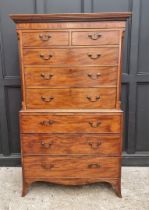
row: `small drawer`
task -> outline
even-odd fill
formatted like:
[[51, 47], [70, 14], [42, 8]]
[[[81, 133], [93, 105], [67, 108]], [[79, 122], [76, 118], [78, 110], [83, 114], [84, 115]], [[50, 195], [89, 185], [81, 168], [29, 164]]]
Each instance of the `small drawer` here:
[[38, 32], [24, 32], [22, 35], [22, 42], [24, 47], [44, 47], [53, 46], [64, 45], [68, 45], [69, 41], [69, 36], [68, 32], [64, 32], [60, 31], [59, 32], [49, 31], [42, 31]]
[[119, 48], [115, 47], [106, 47], [104, 48], [89, 48], [67, 49], [24, 49], [23, 52], [24, 61], [24, 65], [60, 65], [58, 64], [65, 65], [71, 64], [80, 65], [118, 65]]
[[34, 113], [30, 114], [21, 114], [20, 121], [21, 134], [22, 133], [120, 133], [121, 129], [121, 115], [110, 114], [98, 114], [94, 115], [90, 114], [90, 115], [86, 113], [86, 115], [72, 114], [71, 113], [62, 115], [57, 113], [37, 114]]
[[83, 67], [56, 67], [52, 68], [40, 67], [34, 68], [36, 67], [26, 67], [25, 70], [25, 76], [26, 86], [29, 87], [41, 86], [48, 87], [78, 87], [93, 87], [100, 86], [105, 85], [103, 86], [110, 85], [117, 85], [117, 77], [118, 71], [117, 67], [87, 67], [81, 66]]
[[72, 88], [66, 89], [68, 88], [60, 89], [51, 89], [41, 89], [43, 88], [37, 89], [27, 89], [26, 92], [26, 100], [27, 108], [32, 109], [47, 109], [56, 108], [54, 109], [61, 108], [103, 108], [107, 109], [114, 108], [115, 108], [116, 104], [116, 92], [117, 88], [115, 87], [102, 87], [98, 88]]
[[118, 31], [103, 31], [95, 30], [93, 31], [82, 31], [72, 32], [72, 45], [97, 45], [115, 45], [119, 44], [120, 40], [120, 32]]
[[114, 135], [91, 134], [93, 135], [87, 134], [22, 134], [21, 137], [22, 145], [22, 149], [23, 155], [39, 155], [43, 154], [56, 155], [79, 154], [83, 154], [88, 155], [93, 154], [113, 156], [117, 156], [121, 154], [121, 140], [120, 135], [112, 134]]
[[24, 173], [25, 177], [30, 178], [32, 177], [37, 178], [61, 177], [82, 178], [114, 178], [119, 178], [120, 174], [120, 158], [116, 157], [100, 157], [86, 156], [88, 157], [82, 156], [69, 156], [65, 157], [59, 156], [55, 157], [41, 156], [28, 156], [30, 157], [25, 157], [23, 158], [24, 168]]

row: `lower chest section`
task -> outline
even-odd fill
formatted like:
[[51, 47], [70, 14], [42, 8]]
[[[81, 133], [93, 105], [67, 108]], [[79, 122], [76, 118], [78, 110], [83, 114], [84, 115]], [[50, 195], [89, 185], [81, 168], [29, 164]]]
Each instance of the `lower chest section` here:
[[89, 112], [85, 113], [52, 113], [48, 112], [46, 113], [28, 112], [28, 114], [22, 112], [20, 117], [21, 131], [21, 139], [24, 173], [25, 177], [30, 178], [57, 178], [63, 177], [76, 178], [111, 178], [109, 177], [119, 178], [120, 174], [121, 156], [121, 137], [122, 115], [121, 113], [93, 113]]

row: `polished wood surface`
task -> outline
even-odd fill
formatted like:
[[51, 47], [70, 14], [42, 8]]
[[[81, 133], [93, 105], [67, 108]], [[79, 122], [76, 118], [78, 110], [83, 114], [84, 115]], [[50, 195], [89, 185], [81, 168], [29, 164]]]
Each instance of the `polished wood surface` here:
[[[63, 157], [57, 156], [59, 157], [39, 156], [29, 156], [23, 158], [23, 162], [25, 167], [25, 169], [24, 173], [27, 178], [34, 177], [34, 178], [39, 177], [49, 177], [53, 178], [59, 177], [82, 178], [90, 178], [88, 177], [97, 178], [118, 178], [120, 175], [120, 170], [119, 166], [120, 162], [120, 158], [116, 157], [105, 157], [107, 158], [102, 157], [84, 156]], [[30, 170], [25, 170], [28, 169]]]
[[118, 63], [118, 48], [116, 47], [107, 47], [109, 48], [103, 47], [105, 48], [80, 48], [78, 49], [70, 48], [56, 49], [58, 48], [52, 49], [25, 49], [23, 50], [24, 62], [25, 65], [73, 65], [71, 64], [78, 65], [117, 65]]
[[47, 21], [56, 23], [57, 22], [65, 22], [63, 21], [70, 22], [72, 21], [77, 22], [86, 22], [93, 21], [93, 22], [106, 20], [106, 21], [110, 20], [121, 21], [126, 21], [129, 16], [133, 13], [129, 12], [114, 12], [109, 13], [103, 12], [105, 13], [77, 13], [53, 14], [11, 14], [10, 17], [12, 18], [14, 22], [19, 23], [27, 23], [36, 22], [34, 23], [41, 22], [46, 23]]
[[[125, 30], [125, 22], [123, 21], [111, 21], [113, 20], [108, 21], [102, 20], [104, 21], [94, 22], [91, 21], [87, 22], [81, 22], [80, 24], [79, 20], [78, 22], [58, 22], [54, 23], [49, 21], [50, 22], [39, 22], [21, 23], [17, 23], [16, 28], [18, 31], [23, 30], [31, 30], [29, 31], [36, 30], [56, 30], [54, 29], [58, 30], [65, 29], [63, 30], [70, 29], [68, 30], [76, 29], [76, 30], [80, 29], [80, 28], [85, 30], [92, 29], [101, 29], [103, 30], [108, 29], [112, 30], [111, 29]], [[81, 24], [81, 26], [79, 25]]]
[[22, 38], [23, 46], [26, 47], [45, 47], [58, 45], [62, 45], [67, 46], [69, 43], [69, 34], [66, 30], [65, 32], [63, 31], [42, 31], [36, 32], [36, 31], [34, 32], [26, 32], [22, 34]]
[[104, 115], [96, 114], [95, 116], [89, 115], [62, 115], [58, 114], [56, 115], [48, 114], [44, 115], [40, 114], [41, 115], [21, 115], [21, 133], [120, 133], [121, 129], [121, 116], [119, 115], [114, 115], [108, 114], [110, 115]]
[[43, 115], [47, 115], [53, 113], [51, 114], [58, 115], [80, 115], [78, 116], [82, 115], [83, 116], [87, 114], [88, 115], [96, 116], [98, 114], [103, 115], [107, 115], [111, 114], [117, 116], [121, 115], [122, 117], [123, 112], [122, 110], [116, 109], [23, 109], [25, 110], [20, 110], [20, 116], [24, 116], [37, 115], [37, 116], [41, 114]]
[[23, 154], [26, 155], [71, 155], [80, 154], [91, 155], [91, 154], [95, 155], [95, 154], [107, 156], [117, 156], [121, 154], [121, 148], [120, 143], [121, 139], [119, 134], [106, 135], [100, 134], [91, 134], [93, 135], [87, 134], [64, 134], [66, 135], [60, 134], [21, 134]]
[[110, 31], [94, 30], [95, 31], [91, 30], [93, 31], [82, 31], [72, 32], [72, 45], [90, 45], [94, 46], [103, 45], [118, 45], [119, 43], [120, 32], [118, 30], [116, 31]]
[[121, 158], [122, 142], [123, 114], [120, 108], [121, 78], [121, 68], [122, 42], [125, 29], [125, 22], [131, 13], [93, 13], [91, 14], [74, 14], [20, 15], [11, 15], [11, 17], [16, 23], [19, 45], [22, 87], [22, 109], [20, 112], [20, 131], [22, 158], [23, 180], [23, 187], [22, 196], [26, 195], [31, 184], [36, 181], [46, 181], [59, 184], [72, 185], [79, 185], [104, 181], [110, 183], [118, 196], [121, 197]]
[[117, 67], [110, 67], [112, 66], [104, 67], [99, 67], [101, 66], [95, 67], [88, 67], [80, 66], [82, 67], [77, 66], [73, 66], [71, 67], [25, 67], [24, 71], [26, 84], [26, 87], [41, 87], [39, 88], [48, 87], [86, 87], [107, 86], [116, 86], [117, 84]]
[[105, 87], [102, 87], [98, 88], [84, 88], [54, 89], [42, 89], [44, 88], [38, 89], [27, 89], [26, 94], [26, 104], [27, 108], [31, 109], [35, 109], [35, 108], [39, 109], [64, 108], [91, 108], [89, 107], [96, 108], [104, 108], [106, 109], [115, 108], [116, 100], [116, 89], [115, 87], [111, 88]]

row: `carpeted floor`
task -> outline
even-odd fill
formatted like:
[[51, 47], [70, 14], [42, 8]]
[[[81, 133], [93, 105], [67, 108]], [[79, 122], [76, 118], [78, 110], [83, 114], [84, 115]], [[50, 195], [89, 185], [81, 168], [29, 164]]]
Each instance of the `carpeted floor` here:
[[21, 196], [21, 168], [0, 168], [0, 210], [149, 210], [149, 167], [123, 167], [122, 172], [122, 192], [123, 198], [118, 198], [114, 193], [110, 185], [101, 183], [83, 186], [72, 187], [68, 187], [62, 186], [46, 183], [34, 183], [31, 187], [29, 192], [23, 199]]

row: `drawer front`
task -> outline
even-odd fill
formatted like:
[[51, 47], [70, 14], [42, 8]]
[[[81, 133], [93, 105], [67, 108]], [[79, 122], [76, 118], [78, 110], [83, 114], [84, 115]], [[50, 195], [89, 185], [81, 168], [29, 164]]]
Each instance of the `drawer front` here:
[[72, 32], [72, 45], [104, 45], [112, 45], [119, 44], [120, 38], [120, 32], [118, 31], [101, 31], [95, 30], [93, 31], [82, 31]]
[[72, 157], [73, 156], [65, 157], [56, 157], [40, 156], [34, 157], [36, 156], [32, 156], [28, 157], [24, 157], [23, 159], [24, 167], [24, 171], [25, 177], [38, 177], [36, 178], [52, 177], [57, 178], [55, 177], [60, 177], [91, 178], [89, 177], [96, 178], [118, 178], [120, 174], [120, 158], [114, 157], [105, 158], [88, 156], [86, 157], [82, 156]]
[[26, 94], [26, 100], [27, 108], [31, 108], [32, 109], [36, 108], [38, 109], [63, 108], [107, 108], [105, 109], [111, 108], [115, 108], [116, 102], [116, 88], [73, 88], [69, 89], [27, 89]]
[[69, 43], [69, 36], [68, 32], [61, 32], [45, 31], [41, 31], [39, 32], [24, 32], [22, 36], [22, 40], [24, 48], [25, 47], [46, 47], [51, 46], [64, 45], [68, 45]]
[[120, 136], [118, 135], [103, 135], [91, 134], [93, 135], [85, 134], [22, 134], [21, 136], [22, 146], [22, 150], [24, 155], [38, 155], [44, 154], [57, 155], [78, 154], [87, 154], [112, 155], [120, 155], [121, 153], [121, 143]]
[[25, 49], [23, 50], [24, 62], [25, 65], [56, 65], [60, 64], [67, 65], [65, 64], [85, 65], [117, 65], [118, 63], [118, 48], [110, 47], [106, 47], [108, 48], [91, 48], [65, 49]]
[[121, 116], [117, 115], [87, 115], [56, 115], [48, 114], [44, 115], [40, 114], [42, 115], [22, 115], [21, 118], [21, 133], [120, 133], [121, 125]]
[[64, 68], [58, 67], [52, 68], [37, 68], [31, 67], [33, 68], [26, 67], [25, 70], [25, 79], [27, 87], [38, 86], [46, 86], [53, 87], [51, 86], [66, 87], [70, 86], [73, 87], [93, 87], [101, 85], [117, 85], [117, 68], [115, 67], [85, 67], [81, 66], [83, 67], [74, 67], [70, 68], [66, 67]]

